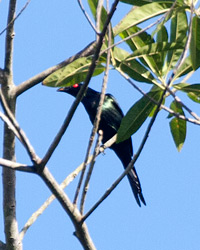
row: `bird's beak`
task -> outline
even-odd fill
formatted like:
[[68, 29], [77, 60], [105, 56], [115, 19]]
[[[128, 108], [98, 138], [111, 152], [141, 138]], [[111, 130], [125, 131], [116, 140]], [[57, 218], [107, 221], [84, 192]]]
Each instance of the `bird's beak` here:
[[59, 92], [60, 92], [64, 91], [64, 87], [62, 87], [56, 90]]

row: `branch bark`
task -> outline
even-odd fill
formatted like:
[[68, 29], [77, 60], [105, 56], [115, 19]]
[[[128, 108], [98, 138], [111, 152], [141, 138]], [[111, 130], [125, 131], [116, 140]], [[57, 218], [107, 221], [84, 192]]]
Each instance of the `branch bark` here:
[[46, 167], [45, 167], [42, 173], [39, 173], [40, 176], [55, 196], [56, 196], [60, 203], [71, 219], [73, 223], [76, 230], [74, 234], [78, 238], [84, 249], [89, 250], [94, 250], [96, 249], [90, 237], [87, 227], [85, 223], [81, 223], [81, 219], [82, 217], [78, 209], [71, 202], [60, 186], [55, 180], [54, 178]]
[[[22, 248], [21, 243], [19, 239], [18, 227], [16, 217], [16, 207], [15, 190], [16, 182], [15, 171], [7, 168], [3, 168], [3, 199], [4, 221], [4, 228], [6, 239], [6, 249], [13, 250], [21, 250]], [[14, 24], [13, 20], [15, 15], [16, 4], [16, 0], [10, 0], [8, 16], [7, 24], [10, 24], [7, 29], [6, 38], [5, 67], [4, 65], [4, 81], [2, 85], [2, 91], [7, 101], [9, 107], [14, 116], [15, 110], [16, 100], [14, 95], [12, 91], [14, 87], [12, 66], [13, 64], [13, 48], [14, 28]], [[4, 130], [3, 157], [8, 160], [15, 161], [15, 136], [12, 131], [8, 127], [5, 123]]]

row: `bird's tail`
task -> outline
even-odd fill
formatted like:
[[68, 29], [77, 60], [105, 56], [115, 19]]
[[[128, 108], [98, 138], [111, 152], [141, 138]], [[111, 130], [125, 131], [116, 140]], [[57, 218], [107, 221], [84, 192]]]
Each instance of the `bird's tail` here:
[[130, 172], [129, 172], [127, 176], [133, 192], [135, 198], [139, 206], [141, 206], [140, 200], [145, 206], [146, 204], [144, 197], [142, 193], [142, 190], [140, 182], [136, 171], [134, 167], [133, 168]]

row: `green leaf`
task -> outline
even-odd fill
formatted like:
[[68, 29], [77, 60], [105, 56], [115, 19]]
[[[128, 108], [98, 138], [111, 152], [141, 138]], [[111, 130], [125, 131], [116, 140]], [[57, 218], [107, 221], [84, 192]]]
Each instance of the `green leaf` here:
[[[155, 103], [151, 101], [148, 97], [144, 96], [134, 104], [130, 109], [122, 120], [120, 127], [117, 134], [117, 143], [127, 139], [139, 129], [146, 119], [150, 114], [156, 105]], [[147, 94], [150, 98], [155, 100], [157, 102], [159, 101], [162, 94], [162, 91], [152, 91]]]
[[[186, 121], [178, 118], [176, 117], [174, 117], [170, 122], [170, 128], [172, 136], [178, 151], [180, 151], [181, 150], [183, 145], [185, 141], [186, 135]], [[181, 104], [175, 101], [171, 103], [170, 108], [176, 112], [182, 115], [184, 115], [184, 113]]]
[[190, 92], [187, 94], [189, 98], [193, 101], [197, 103], [200, 103], [200, 95], [193, 92]]
[[114, 47], [113, 54], [113, 55], [115, 59], [116, 60], [120, 63], [119, 64], [127, 58], [130, 54], [130, 53], [125, 50], [118, 47]]
[[120, 23], [115, 26], [113, 30], [115, 36], [117, 35], [125, 30], [129, 29], [129, 28], [139, 24], [149, 19], [164, 13], [168, 11], [172, 5], [173, 4], [168, 2], [166, 3], [157, 3], [156, 2], [152, 3], [146, 4], [140, 7], [133, 8], [120, 22]]
[[[178, 11], [174, 17], [172, 17], [171, 22], [171, 23], [170, 42], [173, 43], [173, 42], [178, 43], [185, 43], [186, 39], [186, 36], [188, 28], [187, 17], [184, 9], [183, 11]], [[183, 51], [183, 49], [178, 49], [174, 51], [169, 51], [167, 60], [168, 64], [168, 67], [167, 72], [169, 72], [176, 64], [180, 58], [181, 55]]]
[[[76, 60], [64, 67], [58, 70], [51, 74], [46, 78], [44, 79], [43, 84], [50, 87], [57, 87], [73, 85], [73, 84], [83, 82], [85, 79], [88, 73], [90, 65], [91, 65], [92, 60], [91, 56], [90, 58], [83, 57]], [[93, 74], [93, 76], [95, 76], [100, 74], [106, 69], [100, 64], [98, 65], [97, 65]]]
[[170, 0], [165, 1], [167, 0], [119, 0], [122, 2], [133, 5], [137, 6], [141, 6], [145, 4], [155, 2], [164, 3], [168, 2], [169, 4], [169, 2], [173, 3], [175, 1], [173, 0], [170, 1]]
[[200, 84], [190, 84], [192, 85], [187, 84], [179, 83], [181, 84], [177, 84], [173, 86], [175, 88], [182, 91], [187, 93], [188, 97], [195, 102], [200, 103]]
[[147, 1], [143, 0], [121, 0], [119, 1], [127, 4], [135, 5], [136, 6], [140, 6], [146, 4], [150, 2], [151, 2], [153, 1], [145, 0]]
[[[140, 50], [140, 49], [145, 47], [145, 45], [149, 45], [150, 46], [155, 42], [149, 34], [145, 32], [142, 32], [142, 33], [132, 38], [127, 40], [126, 42], [132, 51], [135, 53], [135, 51]], [[147, 54], [145, 53], [139, 58], [139, 61], [155, 73], [158, 73], [157, 65], [152, 56], [147, 56]], [[141, 30], [139, 27], [135, 26], [119, 34], [122, 39], [124, 39], [133, 34]]]
[[200, 18], [199, 18], [196, 16], [195, 16], [192, 21], [192, 33], [190, 47], [190, 52], [191, 56], [192, 64], [193, 69], [196, 70], [200, 67]]
[[123, 72], [127, 74], [133, 79], [140, 82], [153, 83], [156, 81], [154, 77], [147, 68], [146, 68], [140, 63], [136, 60], [134, 59], [130, 61], [124, 61], [120, 64], [120, 68]]
[[[156, 36], [157, 43], [166, 42], [168, 41], [168, 33], [166, 28], [163, 24], [159, 29], [157, 33], [157, 38]], [[163, 51], [159, 53], [158, 52], [157, 59], [157, 65], [159, 69], [160, 72], [162, 72], [162, 69], [164, 65], [165, 60], [167, 53], [167, 51]]]
[[[145, 32], [140, 33], [140, 34], [125, 41], [132, 51], [134, 51], [139, 48], [145, 45], [150, 44], [155, 42], [153, 38], [146, 32]], [[119, 36], [123, 39], [124, 39], [142, 30], [142, 29], [136, 26], [134, 26], [120, 33]]]
[[175, 87], [177, 89], [188, 93], [189, 92], [193, 92], [200, 95], [200, 84], [198, 83], [196, 84], [189, 84], [191, 85], [187, 84], [177, 84], [172, 87]]
[[141, 64], [136, 60], [133, 60], [126, 62], [126, 59], [130, 54], [126, 51], [120, 48], [115, 47], [113, 51], [113, 56], [115, 60], [116, 65], [113, 66], [116, 67], [117, 67], [132, 78], [140, 82], [142, 82], [153, 83], [155, 79], [154, 78], [152, 74]]
[[176, 43], [160, 42], [156, 42], [158, 43], [154, 43], [147, 45], [146, 45], [140, 48], [133, 52], [135, 53], [129, 56], [133, 58], [140, 57], [146, 55], [153, 55], [157, 54], [161, 52], [168, 51], [173, 51], [181, 48], [182, 49], [184, 48], [184, 44], [182, 43]]

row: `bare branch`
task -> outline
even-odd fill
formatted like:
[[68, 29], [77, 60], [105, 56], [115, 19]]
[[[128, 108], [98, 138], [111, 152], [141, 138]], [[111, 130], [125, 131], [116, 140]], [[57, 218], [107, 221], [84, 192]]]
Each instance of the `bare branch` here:
[[16, 4], [16, 0], [11, 0], [10, 3], [9, 7], [8, 20], [7, 19], [8, 26], [6, 34], [6, 45], [5, 62], [5, 66], [4, 68], [7, 73], [12, 77], [12, 72], [13, 54], [13, 48], [14, 30], [14, 23], [13, 21], [15, 16]]
[[5, 73], [3, 69], [1, 67], [0, 70], [0, 84], [4, 84], [5, 78]]
[[13, 161], [8, 160], [1, 158], [0, 159], [0, 165], [3, 167], [9, 168], [11, 169], [20, 171], [25, 172], [34, 173], [36, 172], [34, 167], [31, 167], [25, 164], [17, 163]]
[[[89, 182], [94, 168], [95, 160], [98, 155], [100, 152], [100, 146], [103, 136], [103, 132], [101, 129], [98, 134], [99, 135], [97, 139], [93, 155], [92, 156], [91, 162], [90, 165], [86, 178], [84, 185], [81, 199], [80, 210], [81, 214], [83, 214], [84, 206], [86, 198], [86, 195], [89, 188]], [[84, 164], [85, 166], [85, 161]]]
[[166, 86], [168, 92], [172, 95], [177, 102], [180, 103], [183, 108], [188, 111], [188, 113], [196, 119], [195, 121], [197, 121], [194, 123], [199, 124], [200, 120], [200, 117], [188, 107], [186, 107], [188, 106], [184, 104], [178, 96], [176, 96], [174, 92], [167, 86], [167, 88]]
[[78, 0], [78, 3], [82, 11], [89, 23], [92, 28], [95, 32], [96, 33], [98, 33], [95, 27], [95, 26], [87, 13], [84, 8], [81, 0]]
[[[19, 240], [19, 235], [17, 222], [16, 217], [16, 195], [15, 197], [16, 180], [15, 171], [7, 168], [3, 168], [3, 203], [4, 225], [4, 229], [6, 241], [6, 249], [12, 249], [21, 250], [22, 248], [21, 242]], [[6, 33], [5, 48], [4, 74], [4, 78], [2, 84], [2, 88], [7, 98], [10, 110], [14, 115], [15, 111], [16, 100], [13, 97], [11, 92], [14, 87], [13, 78], [13, 50], [14, 28], [14, 22], [8, 28]], [[11, 161], [15, 161], [15, 136], [5, 123], [4, 127], [3, 158]], [[8, 15], [7, 24], [8, 24], [14, 19], [16, 6], [16, 0], [10, 0], [9, 3]]]
[[12, 130], [16, 137], [20, 140], [21, 139], [19, 134], [15, 127], [13, 125], [8, 118], [8, 117], [1, 112], [0, 113], [0, 118], [7, 124], [8, 128]]
[[32, 0], [28, 0], [24, 6], [16, 16], [16, 17], [12, 19], [10, 23], [8, 23], [7, 27], [3, 29], [0, 33], [0, 36], [7, 30], [9, 26], [11, 26], [22, 13], [26, 8], [30, 2]]
[[43, 180], [52, 192], [57, 198], [62, 206], [69, 216], [72, 221], [74, 225], [76, 230], [75, 234], [76, 236], [79, 240], [84, 248], [92, 250], [96, 249], [89, 235], [89, 233], [87, 227], [85, 223], [80, 223], [82, 217], [80, 213], [76, 207], [72, 204], [68, 197], [59, 185], [46, 167], [45, 167], [43, 171], [39, 173], [39, 175]]
[[0, 250], [6, 250], [6, 244], [4, 244], [1, 240], [0, 242]]

